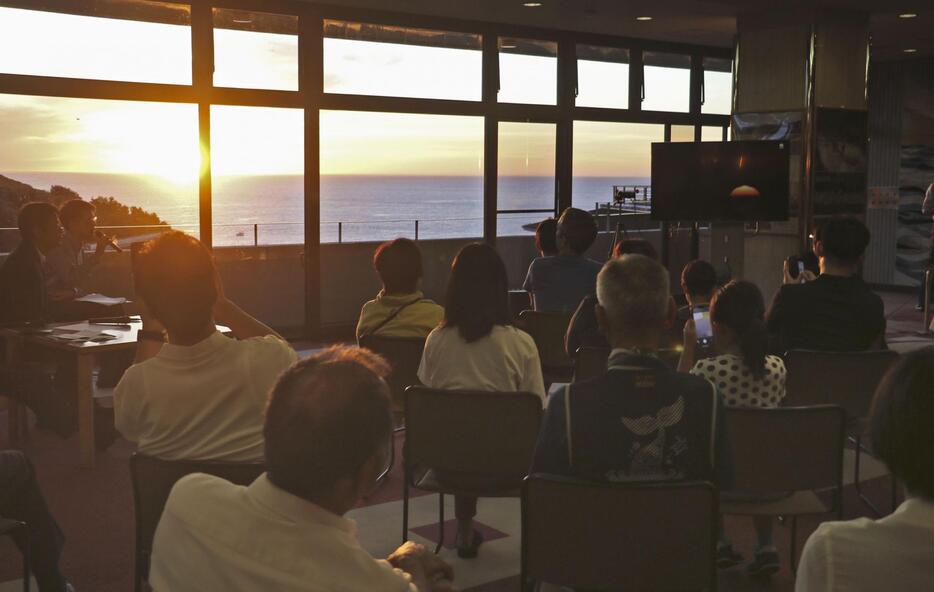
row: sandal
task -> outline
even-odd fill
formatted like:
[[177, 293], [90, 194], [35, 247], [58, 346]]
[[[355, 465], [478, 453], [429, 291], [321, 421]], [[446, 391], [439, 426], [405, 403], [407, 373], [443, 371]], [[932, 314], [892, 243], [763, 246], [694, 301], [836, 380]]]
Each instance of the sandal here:
[[478, 554], [478, 549], [483, 541], [483, 535], [477, 530], [473, 530], [472, 537], [472, 543], [468, 546], [463, 546], [457, 543], [457, 554], [459, 558], [469, 559], [476, 558]]

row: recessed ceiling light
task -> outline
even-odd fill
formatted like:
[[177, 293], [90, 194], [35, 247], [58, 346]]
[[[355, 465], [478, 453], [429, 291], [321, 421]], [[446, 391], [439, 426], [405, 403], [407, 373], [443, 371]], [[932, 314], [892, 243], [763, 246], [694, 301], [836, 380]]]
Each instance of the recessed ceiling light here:
[[898, 15], [899, 18], [903, 19], [907, 19], [916, 18], [918, 15], [914, 13], [903, 13]]
[[250, 24], [252, 23], [252, 19], [233, 19], [232, 23], [233, 22], [239, 24]]
[[917, 51], [917, 49], [913, 48], [903, 49], [904, 54], [905, 53], [916, 53]]
[[636, 19], [638, 21], [649, 21], [653, 20], [653, 17], [649, 16], [637, 16]]
[[530, 7], [528, 8], [537, 7], [541, 7], [543, 3], [539, 2], [524, 2], [523, 5], [525, 7]]
[[517, 46], [514, 44], [504, 44], [500, 46], [500, 49], [516, 49]]

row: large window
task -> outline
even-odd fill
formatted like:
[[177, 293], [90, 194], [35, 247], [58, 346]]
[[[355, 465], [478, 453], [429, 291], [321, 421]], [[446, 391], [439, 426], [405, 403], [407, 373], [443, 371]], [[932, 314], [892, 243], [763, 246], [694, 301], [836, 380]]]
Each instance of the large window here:
[[644, 98], [642, 104], [642, 110], [677, 112], [688, 112], [690, 103], [690, 56], [684, 55], [648, 51], [643, 53], [644, 67]]
[[557, 43], [553, 42], [504, 37], [499, 39], [499, 84], [498, 101], [502, 103], [514, 103], [555, 105], [557, 94]]
[[596, 204], [605, 204], [613, 201], [613, 187], [617, 186], [638, 189], [641, 197], [646, 187], [651, 185], [651, 142], [664, 142], [664, 125], [650, 124], [574, 121], [573, 150], [573, 206], [592, 211]]
[[298, 90], [298, 17], [236, 10], [214, 8], [213, 12], [214, 30], [214, 86], [245, 88], [256, 88], [282, 90]]
[[629, 50], [621, 48], [610, 48], [585, 45], [577, 45], [577, 67], [578, 93], [576, 99], [576, 106], [626, 109], [628, 107], [629, 91]]
[[[499, 130], [497, 195], [498, 209], [497, 234], [501, 236], [527, 234], [529, 230], [527, 226], [553, 215], [555, 204], [555, 175], [556, 125], [548, 123], [501, 122], [497, 125]], [[551, 210], [547, 212], [507, 212], [503, 210]]]
[[[198, 235], [198, 127], [196, 106], [165, 103], [134, 102], [10, 95], [0, 95], [0, 121], [4, 121], [0, 141], [0, 198], [21, 196], [28, 200], [48, 200], [58, 203], [77, 197], [97, 202], [99, 223], [124, 241], [163, 231], [166, 225]], [[3, 199], [0, 211], [0, 228], [15, 228], [16, 203]], [[0, 251], [6, 250], [14, 239], [9, 232], [0, 237]]]
[[481, 96], [481, 74], [482, 58], [480, 36], [468, 34], [328, 20], [324, 22], [324, 91], [330, 93], [444, 99], [479, 100]]
[[483, 118], [475, 117], [335, 111], [322, 111], [320, 120], [321, 224], [321, 242], [346, 242], [384, 240], [400, 236], [425, 238], [481, 237], [483, 225], [482, 172], [483, 138]]
[[211, 110], [211, 158], [213, 182], [212, 201], [214, 244], [220, 246], [242, 246], [304, 243], [304, 187], [303, 112], [299, 109], [229, 106], [213, 106]]
[[0, 7], [0, 72], [5, 73], [140, 82], [191, 84], [191, 52], [190, 8], [184, 5], [155, 2], [138, 1], [134, 2], [74, 3], [97, 8], [87, 9], [80, 15]]

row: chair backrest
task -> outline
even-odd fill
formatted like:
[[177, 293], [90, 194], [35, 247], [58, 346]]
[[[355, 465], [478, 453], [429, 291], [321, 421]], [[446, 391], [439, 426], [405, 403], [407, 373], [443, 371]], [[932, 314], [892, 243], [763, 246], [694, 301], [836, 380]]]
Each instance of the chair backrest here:
[[265, 465], [261, 463], [241, 463], [214, 461], [172, 461], [159, 459], [135, 452], [130, 458], [130, 471], [134, 497], [136, 533], [136, 557], [139, 566], [142, 562], [144, 575], [148, 569], [148, 560], [151, 553], [154, 534], [170, 492], [177, 481], [188, 474], [203, 473], [220, 477], [239, 485], [249, 485], [265, 471]]
[[585, 380], [599, 376], [606, 372], [607, 366], [607, 362], [610, 352], [610, 348], [590, 347], [581, 347], [576, 351], [574, 377], [574, 382]]
[[842, 476], [845, 418], [844, 409], [834, 404], [807, 407], [785, 408], [728, 408], [725, 413], [727, 433], [730, 441], [734, 479], [734, 490], [744, 492], [786, 492], [835, 488], [839, 492], [842, 487]]
[[368, 335], [360, 339], [360, 346], [371, 350], [385, 358], [391, 366], [391, 373], [387, 380], [391, 392], [393, 411], [402, 412], [404, 405], [404, 392], [407, 387], [419, 384], [417, 374], [424, 348], [426, 338], [392, 337], [376, 335]]
[[538, 349], [542, 366], [544, 370], [566, 369], [570, 370], [574, 367], [574, 363], [565, 351], [565, 337], [571, 317], [571, 313], [526, 310], [521, 312], [519, 317], [521, 327], [532, 336]]
[[785, 406], [798, 406], [832, 404], [843, 407], [849, 420], [859, 419], [868, 415], [874, 393], [883, 376], [898, 358], [898, 353], [890, 350], [881, 350], [858, 352], [829, 352], [793, 350], [786, 353], [785, 360], [787, 370]]
[[649, 484], [591, 483], [543, 475], [531, 475], [525, 481], [522, 494], [522, 589], [531, 589], [530, 580], [589, 590], [716, 590], [715, 552], [717, 535], [718, 495], [714, 485], [704, 482], [656, 483]]
[[517, 487], [520, 481], [528, 472], [535, 446], [542, 417], [541, 398], [533, 394], [472, 391], [450, 391], [416, 386], [407, 389], [405, 398], [406, 432], [404, 455], [406, 467], [421, 467], [461, 473], [482, 473], [507, 479], [515, 478]]
[[531, 294], [525, 290], [508, 290], [508, 299], [510, 314], [513, 319], [518, 319], [521, 313], [526, 310], [530, 309], [532, 304], [531, 299]]

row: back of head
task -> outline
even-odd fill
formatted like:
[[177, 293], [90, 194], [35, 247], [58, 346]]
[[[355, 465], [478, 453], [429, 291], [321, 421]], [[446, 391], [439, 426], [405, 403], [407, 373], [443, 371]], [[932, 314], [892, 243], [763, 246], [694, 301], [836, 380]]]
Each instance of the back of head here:
[[215, 269], [210, 252], [195, 238], [178, 231], [170, 231], [145, 244], [135, 256], [134, 275], [136, 292], [157, 319], [163, 323], [169, 332], [179, 335], [190, 335], [201, 330], [212, 321], [212, 310], [218, 295], [215, 280]]
[[557, 221], [553, 218], [547, 218], [537, 225], [535, 235], [535, 242], [537, 250], [544, 255], [556, 255], [558, 251], [556, 240]]
[[46, 202], [31, 202], [22, 206], [18, 212], [17, 221], [18, 227], [23, 238], [30, 241], [34, 239], [37, 233], [44, 227], [53, 223], [58, 218], [58, 211], [56, 207]]
[[616, 243], [613, 248], [613, 257], [617, 258], [623, 255], [630, 254], [638, 254], [643, 255], [657, 261], [658, 257], [657, 251], [651, 243], [644, 239], [637, 238], [635, 239], [623, 239]]
[[643, 255], [631, 254], [607, 261], [598, 275], [596, 289], [598, 302], [606, 312], [612, 330], [616, 332], [637, 335], [643, 335], [664, 329], [668, 314], [670, 298], [670, 286], [668, 272], [660, 263]]
[[708, 298], [712, 295], [716, 287], [717, 281], [716, 270], [709, 262], [699, 259], [688, 262], [682, 270], [681, 279], [682, 286], [686, 293], [692, 296], [698, 296]]
[[89, 202], [79, 199], [73, 199], [64, 203], [59, 209], [59, 215], [62, 225], [66, 230], [70, 230], [74, 222], [87, 215], [92, 215], [95, 211], [95, 206]]
[[578, 208], [566, 208], [557, 221], [556, 235], [563, 238], [571, 250], [579, 255], [584, 253], [595, 241], [597, 234], [596, 222], [591, 214]]
[[857, 218], [850, 216], [840, 216], [827, 219], [818, 224], [814, 233], [815, 241], [820, 242], [823, 248], [823, 255], [836, 264], [845, 265], [857, 265], [870, 241], [871, 236], [867, 227]]
[[421, 251], [415, 242], [406, 238], [398, 238], [380, 245], [375, 252], [373, 262], [384, 286], [386, 293], [393, 294], [408, 294], [416, 291], [423, 272]]
[[508, 284], [505, 266], [497, 251], [486, 243], [474, 243], [463, 247], [452, 262], [452, 270], [447, 289], [445, 310], [444, 327], [457, 327], [462, 337], [468, 342], [473, 342], [489, 334], [495, 325], [508, 325], [511, 320], [508, 303]]
[[387, 452], [392, 430], [392, 420], [388, 386], [383, 379], [389, 373], [389, 366], [382, 358], [367, 350], [354, 347], [335, 346], [298, 362], [282, 375], [271, 393], [266, 411], [264, 430], [266, 465], [269, 479], [277, 486], [293, 494], [312, 501], [328, 498], [338, 481], [355, 476], [362, 465], [375, 455]]
[[768, 350], [768, 334], [764, 319], [765, 310], [763, 296], [757, 286], [751, 282], [734, 280], [730, 282], [714, 295], [711, 305], [711, 320], [732, 330], [737, 336], [745, 365], [757, 377], [762, 377], [765, 372], [765, 361]]
[[870, 428], [872, 445], [875, 455], [883, 461], [896, 478], [902, 482], [910, 494], [934, 501], [934, 409], [934, 347], [928, 347], [904, 355], [895, 366], [891, 368], [877, 389], [873, 405]]

